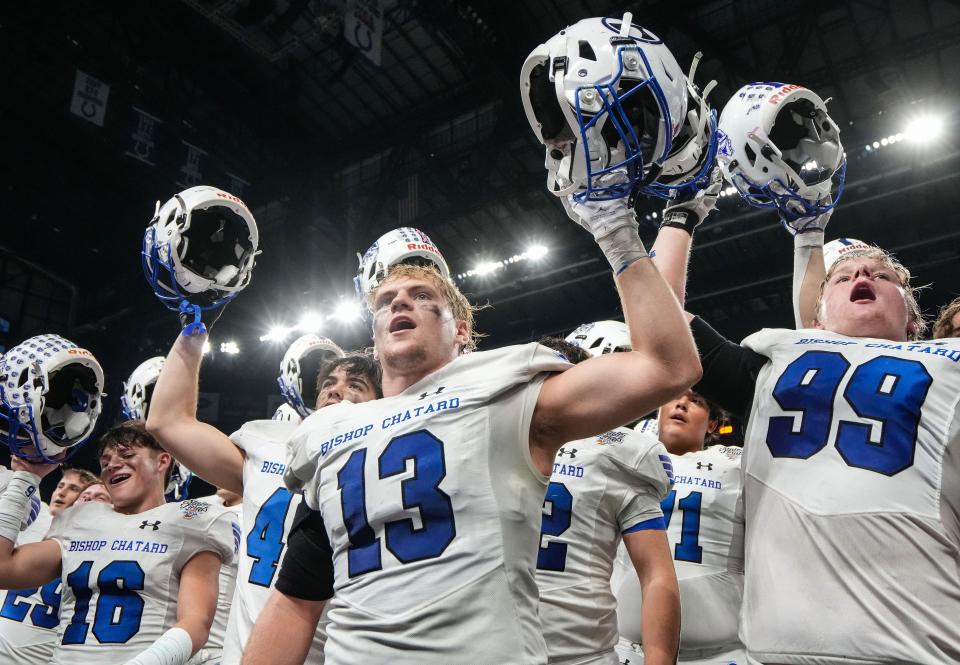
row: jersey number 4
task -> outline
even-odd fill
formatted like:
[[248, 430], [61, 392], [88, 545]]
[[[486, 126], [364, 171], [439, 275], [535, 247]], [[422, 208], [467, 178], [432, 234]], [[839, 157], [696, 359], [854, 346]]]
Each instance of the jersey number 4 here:
[[288, 512], [294, 495], [285, 488], [277, 488], [263, 504], [258, 512], [252, 529], [246, 539], [247, 556], [254, 559], [249, 576], [249, 582], [258, 586], [271, 587], [284, 546], [284, 528]]
[[[110, 563], [100, 571], [96, 582], [99, 592], [93, 623], [93, 633], [100, 644], [124, 644], [139, 631], [145, 602], [136, 591], [143, 591], [145, 578], [144, 571], [137, 561], [122, 560]], [[71, 623], [65, 627], [62, 639], [64, 645], [85, 643], [89, 629], [87, 618], [93, 591], [90, 585], [90, 579], [93, 561], [84, 561], [78, 568], [67, 576], [66, 583], [71, 589], [75, 597], [75, 605]]]
[[[878, 441], [871, 440], [872, 427], [866, 424], [841, 420], [837, 424], [834, 444], [847, 465], [890, 476], [912, 467], [922, 407], [933, 380], [924, 365], [918, 361], [880, 355], [855, 367], [842, 396], [859, 417], [881, 423]], [[787, 366], [773, 390], [773, 397], [783, 410], [801, 412], [800, 428], [795, 431], [793, 416], [770, 417], [766, 441], [773, 456], [808, 459], [827, 445], [833, 423], [836, 394], [851, 365], [840, 352], [808, 351]]]
[[[403, 564], [437, 557], [441, 555], [457, 534], [450, 496], [438, 488], [446, 473], [443, 442], [424, 429], [396, 437], [390, 441], [378, 458], [378, 478], [384, 479], [407, 472], [407, 461], [412, 461], [412, 476], [401, 481], [402, 506], [406, 509], [418, 509], [421, 525], [418, 529], [413, 520], [408, 518], [385, 522], [382, 529], [386, 548]], [[348, 531], [350, 545], [348, 549], [348, 573], [350, 578], [382, 569], [380, 538], [368, 522], [364, 470], [367, 452], [365, 448], [354, 451], [337, 474], [343, 518]]]

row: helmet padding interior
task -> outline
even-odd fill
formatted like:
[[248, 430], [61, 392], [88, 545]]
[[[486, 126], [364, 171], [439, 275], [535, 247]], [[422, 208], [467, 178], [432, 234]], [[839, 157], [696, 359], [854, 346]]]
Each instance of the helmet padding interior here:
[[[182, 232], [178, 248], [182, 266], [210, 280], [225, 277], [231, 281], [235, 280], [240, 271], [224, 271], [228, 267], [234, 267], [253, 251], [249, 230], [246, 222], [241, 216], [223, 205], [215, 205], [205, 208], [192, 210], [189, 228]], [[220, 284], [228, 287], [235, 285], [229, 282]]]

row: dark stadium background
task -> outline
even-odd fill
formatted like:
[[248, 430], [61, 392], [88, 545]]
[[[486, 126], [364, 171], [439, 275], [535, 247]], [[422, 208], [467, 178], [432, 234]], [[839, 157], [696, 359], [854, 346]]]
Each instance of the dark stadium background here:
[[[457, 281], [474, 302], [492, 305], [477, 316], [486, 349], [566, 332], [582, 322], [621, 316], [608, 267], [588, 235], [566, 219], [558, 202], [544, 189], [543, 151], [526, 124], [518, 91], [519, 68], [528, 51], [566, 25], [588, 16], [633, 14], [635, 21], [662, 37], [685, 69], [698, 49], [705, 54], [696, 81], [719, 80], [710, 100], [718, 108], [743, 83], [760, 80], [801, 83], [827, 97], [848, 155], [846, 192], [826, 235], [858, 237], [897, 252], [926, 288], [919, 299], [928, 316], [960, 291], [960, 249], [957, 97], [960, 56], [960, 7], [956, 2], [900, 0], [786, 2], [757, 0], [623, 2], [586, 1], [469, 2], [385, 0], [379, 66], [344, 38], [345, 1], [300, 0], [64, 1], [6, 3], [0, 11], [0, 216], [0, 345], [7, 348], [32, 335], [54, 331], [94, 351], [106, 370], [108, 394], [98, 433], [117, 419], [122, 382], [140, 361], [165, 351], [179, 330], [175, 318], [153, 297], [140, 271], [139, 246], [156, 201], [178, 192], [188, 144], [205, 151], [199, 167], [204, 183], [229, 188], [231, 177], [245, 182], [243, 196], [257, 217], [262, 251], [250, 288], [231, 304], [212, 332], [213, 350], [203, 368], [201, 390], [219, 398], [216, 422], [227, 433], [248, 419], [268, 417], [279, 399], [275, 379], [284, 344], [259, 340], [273, 325], [294, 323], [307, 310], [328, 314], [351, 295], [357, 257], [378, 235], [401, 224], [419, 227], [433, 238], [456, 273], [521, 253], [533, 243], [548, 247], [548, 256]], [[791, 241], [770, 213], [750, 210], [735, 197], [724, 197], [712, 219], [698, 231], [691, 263], [688, 306], [734, 340], [765, 326], [791, 326]], [[102, 127], [70, 113], [77, 69], [111, 86]], [[926, 143], [879, 144], [919, 116], [940, 118], [943, 134]], [[321, 332], [349, 349], [369, 344], [366, 322], [329, 320]], [[158, 120], [149, 164], [128, 156], [141, 111]], [[644, 238], [652, 243], [660, 201], [639, 203]], [[92, 444], [76, 459], [96, 470]], [[224, 341], [236, 341], [240, 354], [220, 353]]]

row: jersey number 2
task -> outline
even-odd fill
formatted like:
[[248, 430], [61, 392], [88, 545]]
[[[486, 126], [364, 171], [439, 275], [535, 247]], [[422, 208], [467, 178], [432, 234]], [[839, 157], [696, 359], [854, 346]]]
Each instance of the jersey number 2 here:
[[[548, 515], [545, 511], [542, 517], [541, 536], [560, 536], [571, 526], [573, 496], [564, 484], [550, 481], [545, 495], [544, 510], [549, 506], [550, 510]], [[540, 547], [537, 560], [537, 568], [541, 570], [565, 571], [568, 544], [560, 542], [551, 542]]]
[[[912, 467], [922, 407], [933, 380], [924, 365], [918, 361], [880, 355], [856, 367], [842, 395], [857, 416], [881, 423], [878, 441], [871, 440], [872, 427], [867, 424], [840, 420], [836, 427], [835, 446], [847, 465], [890, 476]], [[823, 351], [807, 351], [788, 365], [774, 387], [773, 396], [782, 410], [801, 412], [799, 429], [794, 432], [794, 416], [770, 417], [766, 442], [773, 456], [807, 459], [826, 447], [833, 422], [835, 397], [841, 382], [851, 366], [842, 353]]]
[[[383, 479], [404, 473], [407, 469], [407, 462], [412, 461], [412, 476], [401, 481], [402, 506], [406, 509], [418, 509], [422, 525], [418, 529], [410, 518], [385, 522], [383, 528], [385, 547], [403, 564], [440, 556], [456, 535], [456, 530], [451, 499], [439, 486], [446, 474], [443, 442], [424, 429], [393, 438], [380, 455], [378, 462], [378, 477]], [[341, 491], [341, 508], [350, 543], [348, 550], [348, 573], [350, 578], [382, 568], [380, 540], [369, 523], [366, 508], [364, 469], [367, 452], [365, 448], [353, 452], [338, 473], [338, 487]]]

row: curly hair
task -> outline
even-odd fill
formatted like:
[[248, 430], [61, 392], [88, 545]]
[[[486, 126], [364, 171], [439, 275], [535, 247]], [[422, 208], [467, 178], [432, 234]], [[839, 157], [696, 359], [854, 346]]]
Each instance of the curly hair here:
[[960, 314], [960, 296], [946, 305], [942, 307], [932, 328], [932, 335], [933, 339], [940, 339], [960, 336], [960, 329], [953, 326], [953, 320], [957, 314]]

